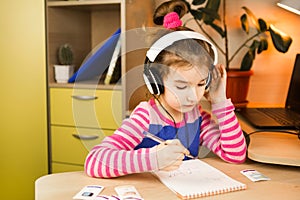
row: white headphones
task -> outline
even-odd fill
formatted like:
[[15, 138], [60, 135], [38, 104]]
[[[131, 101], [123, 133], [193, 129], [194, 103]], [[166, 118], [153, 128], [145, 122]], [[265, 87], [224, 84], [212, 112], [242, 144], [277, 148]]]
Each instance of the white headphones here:
[[[209, 44], [214, 53], [214, 60], [213, 65], [216, 65], [218, 61], [218, 55], [216, 47], [207, 38], [201, 34], [196, 32], [190, 31], [175, 31], [165, 35], [156, 41], [150, 48], [147, 52], [144, 67], [144, 71], [143, 75], [145, 83], [150, 93], [153, 94], [159, 95], [163, 93], [164, 89], [163, 82], [161, 77], [155, 69], [150, 67], [150, 64], [154, 62], [156, 58], [159, 54], [162, 51], [167, 47], [172, 45], [175, 42], [180, 40], [189, 39], [198, 39], [203, 41]], [[211, 71], [209, 71], [208, 76], [205, 87], [207, 89], [211, 82]]]

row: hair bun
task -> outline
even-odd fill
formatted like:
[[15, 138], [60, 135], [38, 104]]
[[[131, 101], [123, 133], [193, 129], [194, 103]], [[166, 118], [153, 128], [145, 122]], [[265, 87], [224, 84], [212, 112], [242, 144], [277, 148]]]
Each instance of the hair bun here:
[[168, 29], [176, 28], [182, 25], [182, 21], [180, 20], [179, 16], [176, 12], [172, 12], [165, 15], [163, 23], [163, 26]]
[[185, 15], [188, 11], [188, 8], [186, 2], [182, 0], [170, 0], [172, 1], [167, 1], [158, 6], [155, 11], [153, 18], [154, 23], [157, 25], [162, 25], [164, 24], [165, 16], [170, 13], [175, 12], [176, 12], [179, 18], [179, 19]]

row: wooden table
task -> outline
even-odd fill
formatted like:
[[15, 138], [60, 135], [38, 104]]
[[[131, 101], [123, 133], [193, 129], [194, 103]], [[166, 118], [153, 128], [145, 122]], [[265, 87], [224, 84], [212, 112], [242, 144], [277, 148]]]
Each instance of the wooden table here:
[[[299, 200], [300, 196], [300, 168], [298, 167], [266, 164], [255, 162], [248, 160], [243, 164], [231, 164], [223, 161], [216, 157], [211, 158], [206, 158], [202, 160], [222, 171], [229, 176], [247, 185], [247, 189], [240, 191], [228, 193], [210, 197], [200, 198], [203, 199], [220, 199], [237, 200], [257, 199], [261, 200], [278, 199]], [[114, 187], [122, 185], [134, 185], [138, 191], [145, 200], [171, 200], [178, 199], [176, 195], [161, 183], [156, 177], [149, 173], [134, 174], [111, 179], [101, 179], [88, 177], [84, 172], [80, 171], [81, 172], [70, 172], [47, 175], [39, 178], [35, 184], [35, 200], [71, 200], [73, 196], [85, 186], [94, 184], [101, 185], [105, 187], [101, 194], [111, 195], [115, 194]], [[240, 171], [246, 169], [255, 169], [272, 179], [269, 181], [253, 182], [241, 174]]]

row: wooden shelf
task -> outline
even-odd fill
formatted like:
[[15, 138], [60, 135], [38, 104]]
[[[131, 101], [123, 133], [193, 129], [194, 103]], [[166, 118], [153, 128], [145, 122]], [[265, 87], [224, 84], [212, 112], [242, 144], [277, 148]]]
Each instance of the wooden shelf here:
[[122, 90], [122, 86], [118, 84], [116, 85], [117, 84], [104, 85], [100, 84], [94, 85], [96, 84], [82, 83], [75, 83], [77, 84], [69, 83], [49, 83], [49, 87], [52, 88], [73, 88], [92, 89], [109, 90]]
[[50, 7], [68, 6], [75, 6], [92, 5], [116, 4], [119, 4], [123, 1], [121, 0], [80, 0], [76, 1], [48, 1], [47, 6]]

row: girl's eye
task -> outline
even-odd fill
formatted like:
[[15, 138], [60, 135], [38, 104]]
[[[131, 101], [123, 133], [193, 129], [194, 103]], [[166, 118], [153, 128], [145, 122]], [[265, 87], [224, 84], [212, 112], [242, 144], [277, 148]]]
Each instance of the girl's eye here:
[[206, 84], [207, 83], [204, 82], [200, 83], [196, 86], [201, 87], [202, 87], [206, 85]]
[[188, 87], [185, 85], [177, 85], [176, 88], [180, 90], [186, 89]]

